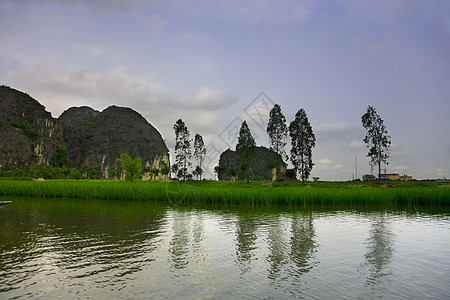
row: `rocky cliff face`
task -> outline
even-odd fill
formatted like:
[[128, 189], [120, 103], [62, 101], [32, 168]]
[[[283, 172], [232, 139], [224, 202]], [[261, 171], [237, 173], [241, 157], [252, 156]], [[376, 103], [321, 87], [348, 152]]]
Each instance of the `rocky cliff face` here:
[[[253, 164], [250, 172], [255, 180], [274, 180], [276, 173], [278, 178], [284, 178], [287, 169], [286, 164], [282, 161], [281, 157], [271, 150], [265, 147], [256, 147], [256, 151]], [[218, 176], [219, 180], [240, 180], [245, 179], [242, 171], [237, 161], [238, 157], [235, 151], [228, 149], [220, 155], [219, 162], [219, 172]], [[281, 165], [280, 168], [276, 169], [277, 155]]]
[[59, 118], [62, 127], [64, 143], [65, 141], [69, 155], [69, 165], [72, 167], [85, 167], [100, 166], [104, 173], [109, 166], [116, 166], [116, 160], [121, 154], [126, 152], [133, 157], [141, 157], [143, 164], [143, 168], [147, 166], [160, 168], [165, 164], [170, 167], [168, 149], [160, 133], [137, 112], [129, 108], [111, 106], [101, 112], [88, 107], [71, 108], [65, 111]]
[[143, 163], [143, 167], [160, 168], [165, 165], [170, 166], [168, 149], [160, 133], [137, 112], [129, 108], [112, 106], [100, 112], [88, 107], [69, 108], [57, 119], [53, 118], [40, 103], [27, 94], [5, 86], [0, 86], [0, 167], [10, 165], [25, 166], [37, 163], [48, 165], [56, 162], [60, 154], [68, 152], [69, 158], [68, 167], [90, 167], [99, 166], [105, 175], [107, 167], [116, 166], [116, 159], [123, 153], [127, 153], [133, 157], [140, 157]]
[[39, 163], [48, 165], [53, 155], [58, 148], [64, 146], [62, 138], [62, 131], [59, 121], [51, 116], [41, 104], [27, 94], [5, 86], [0, 86], [0, 166], [10, 165], [25, 166], [34, 163]]

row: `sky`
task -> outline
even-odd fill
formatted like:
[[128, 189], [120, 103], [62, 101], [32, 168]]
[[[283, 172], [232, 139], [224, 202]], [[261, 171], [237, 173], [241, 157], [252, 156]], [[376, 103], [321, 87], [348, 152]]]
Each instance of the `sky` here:
[[243, 120], [247, 121], [258, 145], [269, 146], [266, 130], [269, 112], [275, 103], [279, 104], [289, 124], [301, 107], [305, 110], [317, 139], [312, 155], [314, 165], [311, 176], [326, 180], [350, 180], [370, 173], [368, 150], [363, 141], [365, 131], [360, 120], [369, 105], [373, 106], [384, 121], [392, 142], [386, 173], [407, 174], [416, 179], [450, 178], [450, 0], [326, 0], [231, 0], [225, 1], [203, 0], [0, 0], [0, 83], [27, 93], [41, 103], [56, 118], [70, 107], [89, 106], [100, 111], [111, 105], [130, 107], [143, 115], [163, 136], [173, 157], [175, 138], [173, 126], [180, 117], [186, 124], [193, 138], [196, 133], [202, 134], [207, 146], [206, 178], [214, 178], [213, 170], [222, 151], [235, 148], [238, 130]]

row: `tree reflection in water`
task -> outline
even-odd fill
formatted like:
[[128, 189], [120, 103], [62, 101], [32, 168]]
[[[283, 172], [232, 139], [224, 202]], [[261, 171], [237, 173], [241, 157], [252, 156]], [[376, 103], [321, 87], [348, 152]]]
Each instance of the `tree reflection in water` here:
[[311, 261], [316, 250], [316, 244], [314, 238], [315, 235], [312, 214], [310, 211], [310, 213], [301, 217], [292, 217], [291, 242], [291, 251], [290, 253], [291, 261], [295, 264], [296, 268], [293, 273], [298, 276], [310, 271], [312, 269], [313, 265]]
[[250, 217], [246, 215], [238, 215], [236, 222], [236, 250], [237, 262], [240, 267], [241, 274], [251, 271], [250, 270], [251, 259], [253, 255], [253, 251], [256, 249], [256, 245], [257, 233], [259, 222], [256, 216]]
[[275, 219], [273, 219], [268, 229], [268, 245], [269, 253], [267, 257], [267, 261], [270, 267], [269, 268], [268, 278], [274, 281], [279, 281], [285, 280], [288, 275], [283, 271], [283, 267], [289, 260], [289, 236], [285, 232], [289, 232], [290, 222], [289, 218], [278, 217]]
[[173, 210], [175, 211], [171, 211], [172, 216], [171, 217], [173, 223], [172, 228], [173, 235], [169, 245], [169, 250], [170, 256], [172, 263], [172, 267], [176, 269], [182, 269], [186, 267], [189, 262], [188, 258], [189, 250], [189, 246], [190, 226], [189, 222], [188, 213], [183, 211], [177, 211]]
[[386, 277], [393, 275], [392, 271], [389, 267], [392, 259], [394, 248], [394, 236], [391, 229], [391, 225], [385, 213], [380, 213], [373, 216], [373, 220], [370, 232], [370, 235], [367, 241], [367, 252], [365, 255], [366, 262], [362, 265], [363, 269], [368, 268], [368, 273], [365, 274], [366, 280], [366, 284], [370, 286], [378, 286], [383, 283]]

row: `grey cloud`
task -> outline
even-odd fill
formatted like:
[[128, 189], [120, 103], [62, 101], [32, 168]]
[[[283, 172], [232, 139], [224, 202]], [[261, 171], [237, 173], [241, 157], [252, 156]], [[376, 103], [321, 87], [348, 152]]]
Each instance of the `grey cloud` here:
[[356, 143], [353, 141], [362, 140], [364, 136], [364, 132], [362, 128], [355, 127], [351, 125], [341, 122], [337, 122], [335, 123], [330, 123], [322, 124], [313, 127], [314, 132], [318, 141], [319, 142], [323, 142], [328, 141], [334, 139], [344, 140], [348, 142], [351, 147], [356, 147]]
[[132, 7], [140, 3], [142, 0], [38, 0], [38, 2], [43, 3], [58, 3], [67, 5], [82, 4], [87, 6], [95, 12], [103, 12], [122, 11], [126, 11]]

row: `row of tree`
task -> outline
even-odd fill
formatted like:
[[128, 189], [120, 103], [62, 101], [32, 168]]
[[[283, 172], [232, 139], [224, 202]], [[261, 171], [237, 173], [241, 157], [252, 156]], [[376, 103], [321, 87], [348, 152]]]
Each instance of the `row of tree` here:
[[[307, 180], [311, 172], [313, 166], [312, 157], [312, 149], [315, 145], [316, 139], [306, 113], [304, 109], [300, 109], [296, 114], [294, 120], [290, 122], [289, 127], [287, 126], [285, 117], [281, 111], [281, 106], [276, 103], [269, 113], [269, 121], [266, 130], [270, 140], [270, 149], [277, 153], [277, 161], [274, 163], [277, 171], [280, 167], [281, 163], [280, 159], [284, 161], [288, 159], [285, 148], [287, 144], [286, 140], [289, 133], [291, 145], [290, 158], [296, 175], [298, 174], [302, 181]], [[250, 171], [254, 161], [254, 152], [256, 148], [256, 143], [246, 122], [247, 121], [243, 121], [239, 133], [238, 141], [236, 146], [236, 150], [238, 157], [238, 163], [241, 169], [244, 170], [248, 182], [249, 181]]]
[[[281, 108], [277, 103], [270, 112], [270, 116], [267, 131], [270, 139], [271, 149], [277, 153], [277, 157], [281, 157], [282, 160], [287, 159], [285, 148], [288, 132], [291, 139], [291, 144], [290, 159], [294, 167], [294, 170], [299, 174], [302, 181], [307, 180], [313, 167], [312, 158], [312, 149], [315, 145], [316, 139], [304, 109], [300, 109], [295, 116], [295, 118], [287, 128], [285, 116], [281, 113]], [[175, 138], [175, 162], [172, 166], [172, 171], [178, 179], [185, 180], [191, 179], [193, 175], [200, 179], [203, 172], [202, 164], [206, 156], [206, 149], [202, 136], [197, 133], [194, 139], [194, 153], [192, 154], [190, 133], [185, 123], [180, 119], [174, 124]], [[254, 163], [256, 144], [246, 121], [243, 121], [239, 133], [236, 149], [238, 157], [238, 164], [249, 182], [250, 172]], [[191, 175], [188, 168], [192, 166], [192, 155], [199, 163], [193, 170]], [[278, 170], [281, 162], [281, 161], [274, 162]]]
[[[269, 121], [266, 129], [270, 142], [270, 149], [277, 153], [276, 170], [280, 169], [281, 160], [286, 160], [290, 158], [295, 173], [295, 177], [299, 176], [302, 182], [308, 179], [314, 165], [312, 158], [312, 150], [315, 146], [316, 138], [306, 113], [304, 109], [298, 110], [293, 121], [287, 126], [285, 116], [282, 114], [280, 105], [275, 104], [269, 114]], [[378, 166], [378, 179], [381, 180], [381, 164], [388, 164], [389, 152], [389, 148], [391, 144], [391, 138], [388, 133], [383, 121], [376, 111], [374, 107], [368, 106], [366, 113], [361, 118], [363, 126], [366, 130], [366, 134], [363, 140], [369, 149], [367, 156], [371, 158], [369, 164], [372, 171], [375, 166]], [[249, 182], [250, 172], [255, 156], [256, 143], [246, 122], [244, 120], [240, 129], [236, 150], [238, 157], [238, 164]], [[289, 134], [290, 140], [291, 148], [289, 158], [286, 152], [285, 147], [287, 144], [286, 139]]]
[[[178, 179], [185, 181], [191, 179], [195, 175], [200, 181], [204, 172], [202, 165], [206, 156], [207, 152], [203, 138], [200, 134], [197, 133], [194, 138], [194, 153], [192, 153], [190, 133], [185, 123], [180, 119], [175, 123], [174, 128], [176, 141], [175, 146], [175, 162], [172, 166], [172, 171]], [[191, 174], [188, 168], [192, 166], [192, 154], [198, 163]]]

